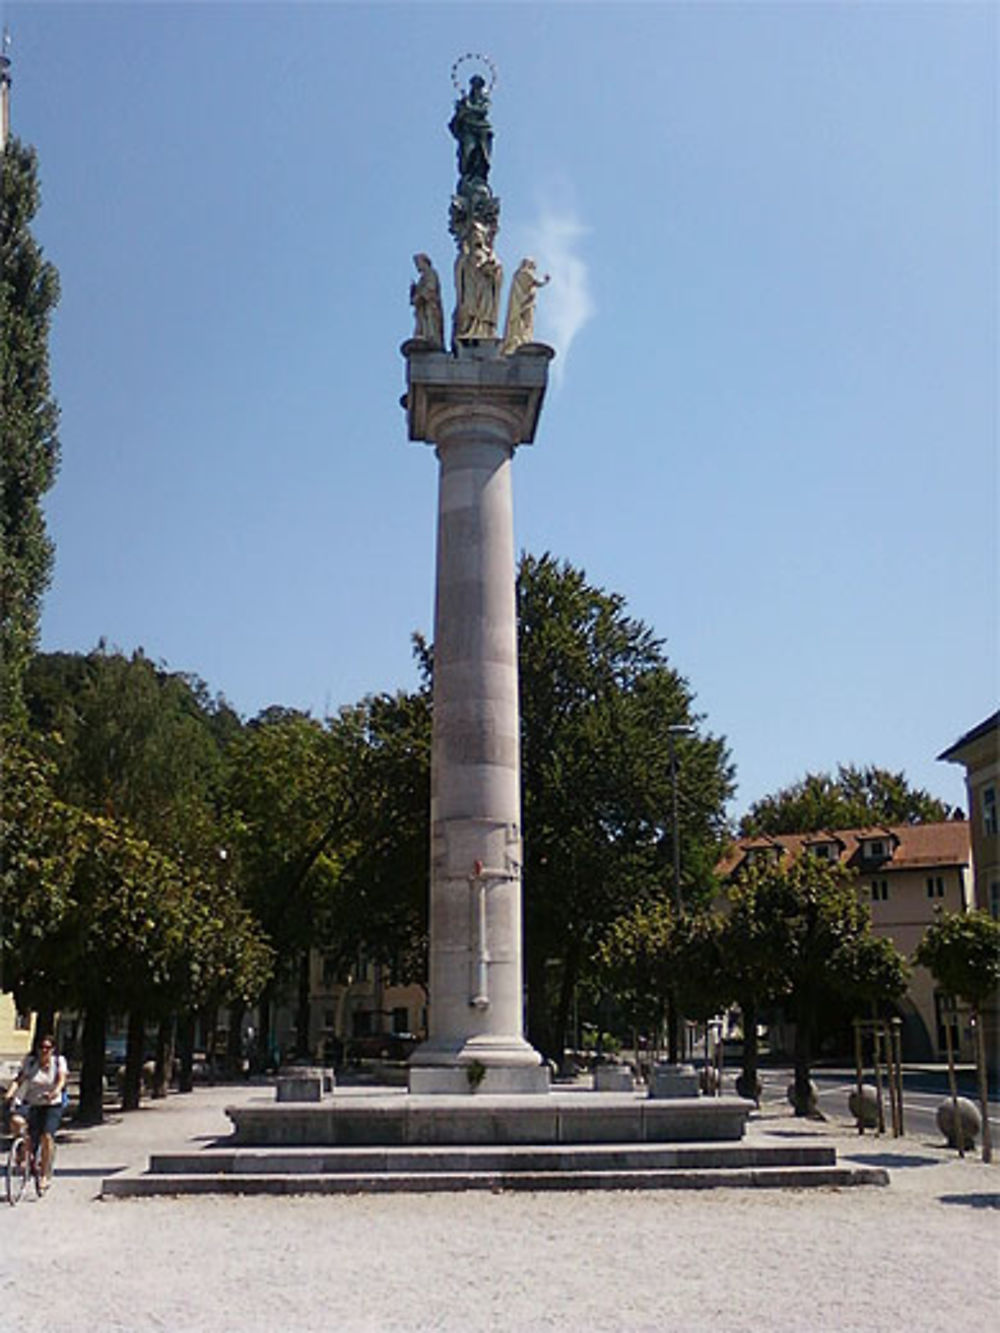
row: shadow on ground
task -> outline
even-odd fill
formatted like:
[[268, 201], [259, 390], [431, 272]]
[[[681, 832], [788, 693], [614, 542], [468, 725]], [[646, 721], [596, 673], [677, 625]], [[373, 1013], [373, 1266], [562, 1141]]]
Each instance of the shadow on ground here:
[[95, 1177], [103, 1178], [128, 1169], [125, 1165], [62, 1168], [57, 1165], [54, 1174], [56, 1179], [88, 1178]]
[[888, 1168], [899, 1168], [938, 1165], [940, 1158], [919, 1155], [888, 1152], [856, 1153], [843, 1153], [844, 1159], [860, 1163], [881, 1166]]
[[1000, 1210], [1000, 1193], [971, 1193], [969, 1194], [955, 1194], [939, 1196], [939, 1201], [945, 1204], [958, 1205], [981, 1209], [989, 1209]]

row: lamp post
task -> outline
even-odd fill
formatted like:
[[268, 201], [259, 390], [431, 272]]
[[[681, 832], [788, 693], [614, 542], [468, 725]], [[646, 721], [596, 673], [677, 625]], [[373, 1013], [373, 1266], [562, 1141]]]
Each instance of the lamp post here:
[[669, 747], [672, 794], [672, 829], [673, 879], [675, 906], [679, 916], [683, 911], [683, 903], [680, 884], [680, 859], [678, 797], [678, 783], [675, 741], [678, 736], [689, 736], [694, 734], [695, 728], [687, 724], [674, 724], [667, 727]]
[[[674, 904], [679, 919], [684, 909], [680, 881], [680, 860], [677, 765], [676, 756], [676, 737], [692, 735], [694, 728], [686, 724], [671, 724], [667, 729], [669, 748], [672, 795], [672, 845]], [[672, 991], [668, 1001], [669, 1029], [669, 1052], [671, 1061], [676, 1061], [679, 1053], [680, 1018], [675, 997]]]

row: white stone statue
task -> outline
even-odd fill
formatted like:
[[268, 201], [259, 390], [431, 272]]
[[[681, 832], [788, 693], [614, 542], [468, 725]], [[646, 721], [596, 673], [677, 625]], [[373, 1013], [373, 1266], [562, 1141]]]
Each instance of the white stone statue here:
[[524, 258], [519, 266], [512, 280], [502, 347], [503, 354], [510, 354], [523, 344], [534, 341], [534, 308], [538, 289], [550, 282], [550, 275], [536, 276], [536, 261], [531, 258]]
[[453, 333], [455, 342], [496, 337], [502, 279], [502, 266], [493, 251], [486, 227], [482, 223], [474, 221], [463, 239], [455, 267], [456, 304]]
[[419, 276], [410, 286], [410, 302], [414, 309], [415, 321], [414, 337], [441, 349], [444, 345], [444, 319], [439, 278], [428, 255], [421, 253], [414, 256], [414, 262]]

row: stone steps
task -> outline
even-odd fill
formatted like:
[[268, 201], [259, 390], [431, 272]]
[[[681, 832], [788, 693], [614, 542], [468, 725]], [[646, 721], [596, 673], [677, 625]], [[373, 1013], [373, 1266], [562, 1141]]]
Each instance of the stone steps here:
[[888, 1183], [888, 1174], [880, 1168], [837, 1166], [834, 1147], [822, 1143], [721, 1145], [710, 1143], [677, 1145], [645, 1144], [520, 1147], [472, 1146], [463, 1148], [285, 1149], [218, 1149], [153, 1156], [148, 1172], [115, 1174], [103, 1182], [102, 1197], [202, 1194], [337, 1194], [402, 1192], [592, 1190], [839, 1187]]

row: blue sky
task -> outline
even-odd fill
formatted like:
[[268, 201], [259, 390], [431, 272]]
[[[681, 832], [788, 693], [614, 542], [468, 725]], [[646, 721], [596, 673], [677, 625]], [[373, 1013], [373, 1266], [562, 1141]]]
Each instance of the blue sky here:
[[997, 10], [990, 4], [6, 3], [0, 9], [12, 32], [14, 131], [39, 149], [44, 201], [35, 229], [63, 280], [51, 349], [64, 461], [47, 509], [58, 560], [43, 619], [43, 648], [87, 651], [100, 637], [198, 674], [248, 716], [272, 702], [324, 713], [370, 692], [414, 685], [410, 631], [431, 632], [436, 474], [432, 450], [407, 442], [400, 402], [413, 252], [427, 250], [448, 284], [453, 254], [446, 213], [455, 178], [450, 65], [463, 52], [488, 52], [497, 65], [493, 183], [503, 208], [497, 248], [509, 274], [531, 252], [554, 279], [540, 297], [536, 332], [560, 350], [537, 441], [514, 459], [516, 545], [571, 560], [660, 634], [713, 732], [728, 737], [741, 786], [732, 811], [812, 770], [870, 762], [898, 769], [949, 800], [964, 801], [960, 771], [933, 756], [996, 707], [998, 679], [997, 482]]

